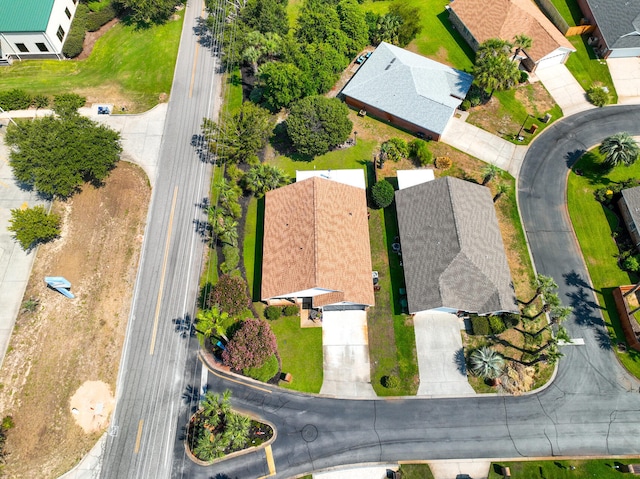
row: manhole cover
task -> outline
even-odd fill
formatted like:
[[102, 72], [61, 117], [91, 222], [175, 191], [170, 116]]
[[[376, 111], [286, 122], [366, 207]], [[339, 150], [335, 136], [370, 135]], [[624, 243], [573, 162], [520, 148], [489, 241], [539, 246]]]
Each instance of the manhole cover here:
[[316, 439], [318, 435], [318, 431], [316, 427], [312, 425], [307, 425], [303, 427], [302, 432], [302, 437], [304, 441], [309, 442], [307, 443], [312, 442]]

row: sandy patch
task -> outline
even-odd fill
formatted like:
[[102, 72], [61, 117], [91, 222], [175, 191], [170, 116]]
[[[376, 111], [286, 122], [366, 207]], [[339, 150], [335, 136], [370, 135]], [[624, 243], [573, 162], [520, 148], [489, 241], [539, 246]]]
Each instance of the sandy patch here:
[[109, 385], [101, 381], [86, 381], [76, 392], [70, 399], [70, 411], [73, 416], [76, 423], [88, 434], [102, 429], [107, 426], [111, 412], [113, 411], [115, 401], [110, 389]]

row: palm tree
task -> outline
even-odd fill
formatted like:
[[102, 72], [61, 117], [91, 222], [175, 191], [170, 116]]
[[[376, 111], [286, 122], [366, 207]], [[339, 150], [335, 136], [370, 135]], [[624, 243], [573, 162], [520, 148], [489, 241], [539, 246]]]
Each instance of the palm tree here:
[[544, 302], [540, 311], [532, 317], [527, 318], [532, 321], [536, 319], [543, 314], [550, 312], [555, 308], [559, 307], [561, 304], [559, 296], [555, 293], [547, 293], [543, 295]]
[[[539, 330], [530, 336], [536, 337], [546, 330], [550, 329], [554, 325], [560, 325], [572, 314], [573, 308], [569, 306], [556, 305], [550, 307], [550, 316], [551, 318], [549, 323]], [[563, 327], [558, 330], [559, 335], [561, 330], [565, 333], [567, 332]]]
[[508, 193], [509, 192], [511, 188], [508, 184], [501, 182], [497, 185], [496, 189], [496, 193], [493, 198], [494, 203], [498, 201], [503, 195]]
[[211, 309], [199, 310], [196, 315], [196, 331], [208, 338], [215, 335], [222, 337], [225, 341], [229, 341], [225, 334], [224, 322], [228, 320], [229, 316], [227, 312], [221, 312], [216, 306]]
[[253, 71], [255, 77], [258, 73], [258, 62], [262, 55], [259, 49], [251, 45], [243, 50], [242, 55], [242, 60], [247, 63], [251, 64]]
[[505, 362], [503, 357], [493, 349], [485, 346], [473, 351], [470, 357], [470, 363], [472, 372], [476, 375], [486, 379], [496, 379], [502, 374]]
[[488, 164], [483, 167], [482, 172], [483, 178], [482, 185], [484, 186], [496, 177], [500, 177], [502, 174], [502, 170], [494, 164]]
[[536, 292], [532, 299], [525, 303], [524, 304], [525, 307], [533, 303], [540, 295], [544, 295], [548, 294], [552, 292], [558, 288], [558, 286], [552, 277], [546, 276], [538, 273], [534, 282], [534, 286], [536, 287]]
[[517, 47], [516, 48], [512, 61], [515, 60], [518, 55], [521, 51], [526, 49], [531, 48], [533, 40], [528, 36], [524, 34], [518, 34], [520, 35], [515, 35], [513, 44]]
[[403, 20], [398, 16], [392, 13], [388, 13], [380, 17], [376, 26], [376, 32], [375, 34], [374, 43], [378, 44], [384, 41], [393, 44], [398, 44], [398, 40], [399, 30]]
[[604, 163], [611, 168], [622, 164], [629, 166], [636, 161], [640, 153], [640, 149], [636, 141], [626, 132], [620, 132], [604, 139], [599, 148], [599, 153], [605, 155]]
[[248, 190], [254, 192], [255, 196], [259, 198], [265, 195], [267, 192], [289, 183], [289, 177], [283, 170], [275, 166], [262, 163], [250, 169], [245, 175], [243, 179], [245, 185]]
[[511, 60], [510, 55], [513, 45], [509, 42], [504, 40], [494, 38], [488, 40], [481, 44], [476, 53], [476, 59], [473, 73], [475, 78], [475, 83], [482, 88], [490, 91], [489, 97], [490, 99], [496, 90], [508, 89], [517, 83], [520, 75], [518, 65]]

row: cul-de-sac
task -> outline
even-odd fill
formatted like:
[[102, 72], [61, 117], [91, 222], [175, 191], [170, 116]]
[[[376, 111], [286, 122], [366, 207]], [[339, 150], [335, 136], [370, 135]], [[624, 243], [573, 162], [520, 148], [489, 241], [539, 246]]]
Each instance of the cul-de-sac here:
[[640, 474], [640, 0], [0, 0], [0, 477], [20, 479], [622, 479]]

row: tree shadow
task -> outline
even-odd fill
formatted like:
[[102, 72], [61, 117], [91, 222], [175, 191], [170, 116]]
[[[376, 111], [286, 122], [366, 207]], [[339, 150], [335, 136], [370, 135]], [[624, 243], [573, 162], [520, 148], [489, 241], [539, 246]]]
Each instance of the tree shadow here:
[[285, 156], [296, 162], [309, 162], [313, 161], [314, 157], [308, 155], [304, 155], [297, 152], [296, 151], [288, 136], [286, 129], [286, 122], [281, 122], [276, 125], [273, 131], [273, 133], [269, 141], [271, 145], [278, 154]]
[[[573, 167], [573, 171], [577, 174], [587, 179], [590, 184], [605, 186], [613, 182], [605, 176], [610, 172], [610, 168], [604, 166], [599, 156], [592, 151], [576, 150], [567, 154], [567, 164], [569, 167]], [[573, 158], [575, 154], [577, 157]]]
[[609, 351], [613, 350], [612, 344], [608, 332], [604, 329], [597, 329], [595, 332], [595, 338], [599, 348], [603, 350]]
[[594, 300], [589, 298], [589, 296], [584, 288], [578, 288], [576, 291], [566, 294], [569, 299], [569, 304], [573, 309], [573, 314], [576, 324], [580, 326], [593, 327], [602, 327], [604, 324], [602, 319], [595, 314], [595, 309], [603, 309]]
[[466, 368], [466, 361], [464, 353], [464, 348], [459, 348], [454, 354], [454, 359], [456, 366], [458, 370], [461, 374], [466, 376], [467, 371]]
[[200, 162], [207, 163], [213, 163], [214, 161], [215, 155], [213, 155], [209, 148], [208, 142], [204, 134], [200, 133], [198, 134], [193, 134], [190, 143], [194, 150]]
[[565, 279], [565, 285], [588, 289], [592, 291], [599, 292], [599, 290], [595, 290], [590, 284], [585, 281], [581, 275], [574, 270], [573, 270], [568, 273], [563, 274], [563, 278]]
[[475, 60], [475, 53], [473, 50], [459, 32], [454, 28], [449, 19], [449, 15], [447, 9], [438, 14], [437, 17], [440, 22], [445, 28], [460, 48], [466, 55], [473, 64]]
[[213, 36], [211, 30], [207, 24], [206, 18], [200, 16], [196, 19], [196, 23], [192, 30], [194, 34], [197, 38], [197, 42], [204, 48], [210, 48], [214, 45]]
[[586, 150], [582, 149], [576, 149], [578, 150], [571, 151], [566, 154], [565, 157], [567, 167], [571, 168], [586, 152]]
[[211, 239], [212, 228], [209, 222], [201, 219], [196, 218], [193, 220], [194, 230], [200, 237], [203, 243], [208, 243]]
[[253, 284], [249, 285], [251, 291], [252, 301], [261, 301], [262, 266], [263, 258], [264, 221], [265, 203], [264, 197], [257, 200], [257, 211], [254, 253], [254, 267]]
[[174, 329], [176, 333], [178, 333], [181, 338], [186, 338], [195, 336], [195, 328], [193, 324], [191, 316], [187, 313], [182, 317], [172, 319], [172, 323], [174, 324]]

